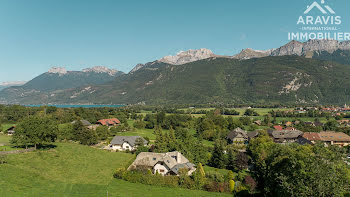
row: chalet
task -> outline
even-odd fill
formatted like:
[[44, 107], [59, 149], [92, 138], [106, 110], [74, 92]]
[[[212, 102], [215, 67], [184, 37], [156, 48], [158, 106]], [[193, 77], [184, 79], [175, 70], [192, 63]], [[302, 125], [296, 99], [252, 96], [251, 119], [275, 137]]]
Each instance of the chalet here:
[[262, 122], [261, 120], [258, 120], [254, 121], [254, 125], [255, 124], [259, 126], [261, 126]]
[[327, 131], [323, 132], [320, 132], [319, 135], [320, 138], [322, 142], [323, 142], [327, 145], [331, 145], [346, 146], [350, 145], [350, 136], [347, 135], [347, 134], [340, 132]]
[[148, 141], [146, 141], [143, 137], [137, 136], [115, 136], [112, 140], [110, 144], [106, 149], [112, 150], [117, 151], [115, 150], [122, 151], [129, 150], [131, 151], [136, 149], [137, 147], [137, 140], [140, 139], [143, 141], [144, 145], [148, 145]]
[[243, 143], [248, 141], [248, 137], [247, 132], [243, 130], [240, 128], [236, 128], [236, 129], [228, 133], [227, 137], [225, 138], [227, 139], [229, 143], [238, 142], [243, 142]]
[[128, 170], [136, 170], [134, 169], [144, 170], [148, 169], [152, 171], [153, 175], [157, 173], [163, 175], [179, 175], [181, 169], [185, 169], [188, 171], [188, 175], [191, 175], [196, 169], [194, 164], [190, 163], [188, 159], [185, 157], [179, 152], [175, 151], [175, 152], [162, 153], [142, 152], [137, 156], [135, 160], [128, 168]]
[[300, 138], [302, 136], [303, 132], [298, 130], [276, 130], [272, 132], [271, 135], [276, 143], [291, 143], [296, 142], [298, 138]]
[[105, 126], [111, 127], [119, 125], [121, 122], [118, 120], [120, 119], [114, 118], [110, 119], [106, 119], [98, 120], [97, 123], [98, 124]]
[[7, 128], [7, 133], [8, 135], [12, 135], [16, 132], [15, 131], [16, 126], [13, 126], [8, 129]]
[[347, 135], [347, 134], [340, 132], [326, 131], [324, 132], [317, 133], [311, 132], [305, 132], [302, 137], [305, 139], [309, 140], [312, 144], [315, 144], [317, 141], [322, 142], [326, 145], [331, 145], [346, 146], [350, 145], [350, 136]]

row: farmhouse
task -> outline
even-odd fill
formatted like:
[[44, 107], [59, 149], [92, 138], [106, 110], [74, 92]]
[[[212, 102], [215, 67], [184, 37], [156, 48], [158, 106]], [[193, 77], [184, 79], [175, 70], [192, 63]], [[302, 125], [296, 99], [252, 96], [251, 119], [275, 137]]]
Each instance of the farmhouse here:
[[346, 146], [350, 145], [350, 136], [347, 135], [347, 134], [340, 132], [327, 131], [323, 132], [320, 132], [319, 135], [320, 138], [322, 142], [323, 142], [327, 145], [331, 145]]
[[318, 141], [321, 141], [321, 139], [318, 133], [312, 132], [305, 132], [302, 137], [303, 138], [310, 141], [313, 145], [314, 144]]
[[131, 151], [136, 149], [138, 140], [142, 140], [145, 146], [146, 145], [148, 144], [148, 140], [147, 142], [143, 137], [137, 136], [115, 136], [112, 140], [110, 145], [109, 145], [107, 149], [109, 149], [121, 151], [129, 150]]
[[296, 142], [297, 139], [302, 136], [303, 132], [298, 130], [274, 130], [276, 131], [272, 131], [271, 135], [276, 143], [289, 143]]
[[236, 129], [228, 133], [227, 137], [225, 138], [227, 139], [229, 143], [238, 142], [247, 142], [249, 138], [248, 137], [247, 132], [243, 130], [240, 128], [236, 128]]
[[98, 124], [105, 126], [111, 127], [119, 125], [121, 122], [118, 120], [120, 119], [114, 118], [110, 119], [106, 119], [98, 120], [97, 123]]
[[175, 151], [176, 152], [160, 153], [142, 152], [138, 155], [133, 163], [129, 166], [128, 170], [132, 170], [136, 169], [143, 170], [150, 169], [154, 175], [155, 174], [157, 173], [163, 175], [179, 175], [181, 169], [186, 169], [189, 176], [190, 175], [196, 170], [196, 169], [194, 164], [190, 163], [188, 159], [185, 157], [179, 152]]

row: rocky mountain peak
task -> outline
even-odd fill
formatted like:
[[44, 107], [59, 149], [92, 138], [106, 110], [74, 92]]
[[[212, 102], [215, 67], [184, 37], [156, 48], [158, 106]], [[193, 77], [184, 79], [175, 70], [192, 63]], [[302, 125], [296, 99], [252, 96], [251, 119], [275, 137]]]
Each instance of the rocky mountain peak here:
[[144, 68], [144, 64], [140, 64], [142, 63], [138, 64], [129, 72], [132, 73], [142, 68], [143, 66]]
[[182, 51], [178, 53], [174, 56], [166, 56], [160, 59], [159, 61], [161, 62], [170, 64], [175, 65], [179, 65], [188, 63], [200, 60], [205, 59], [212, 57], [216, 56], [215, 55], [212, 51], [208, 49], [202, 48], [203, 49], [193, 50], [193, 49], [186, 51]]
[[47, 72], [49, 73], [62, 75], [67, 74], [67, 70], [63, 67], [53, 67]]
[[279, 48], [272, 52], [273, 57], [274, 56], [293, 55], [298, 55], [300, 56], [305, 55], [309, 52], [322, 51], [326, 51], [330, 53], [332, 53], [338, 49], [343, 50], [350, 50], [350, 42], [348, 41], [340, 42], [336, 40], [309, 40], [306, 42], [302, 42], [294, 41], [294, 40]]
[[118, 72], [119, 72], [118, 70], [114, 69], [110, 69], [106, 67], [102, 66], [93, 66], [95, 67], [83, 69], [82, 72], [88, 72], [103, 73], [107, 73], [112, 76], [113, 76]]
[[233, 56], [233, 58], [238, 59], [242, 59], [240, 60], [255, 58], [265, 57], [271, 55], [272, 49], [270, 50], [256, 50], [249, 48], [245, 49], [244, 49], [238, 54]]

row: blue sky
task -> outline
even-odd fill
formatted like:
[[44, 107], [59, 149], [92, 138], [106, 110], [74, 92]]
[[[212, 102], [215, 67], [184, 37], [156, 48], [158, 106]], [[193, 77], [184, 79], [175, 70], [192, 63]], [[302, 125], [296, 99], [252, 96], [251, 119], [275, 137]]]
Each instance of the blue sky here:
[[[0, 81], [28, 80], [46, 71], [53, 66], [60, 66], [65, 67], [69, 70], [79, 70], [97, 65], [102, 65], [128, 72], [138, 63], [145, 63], [182, 50], [205, 48], [211, 49], [214, 53], [222, 55], [234, 55], [244, 48], [265, 49], [278, 47], [288, 42], [287, 31], [296, 31], [296, 20], [314, 0], [264, 0], [178, 0], [174, 1], [168, 0], [62, 0], [0, 0]], [[331, 5], [338, 15], [342, 16], [343, 24], [342, 30], [350, 30], [350, 0], [326, 0], [327, 4]]]

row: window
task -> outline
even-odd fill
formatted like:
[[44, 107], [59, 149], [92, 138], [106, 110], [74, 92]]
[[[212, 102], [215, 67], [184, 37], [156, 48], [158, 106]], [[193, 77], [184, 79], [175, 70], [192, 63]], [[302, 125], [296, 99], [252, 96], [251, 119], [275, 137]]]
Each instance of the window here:
[[157, 158], [153, 158], [154, 162], [156, 159]]
[[126, 146], [126, 149], [129, 149], [129, 146]]
[[158, 170], [162, 173], [164, 173], [164, 170], [162, 169]]

